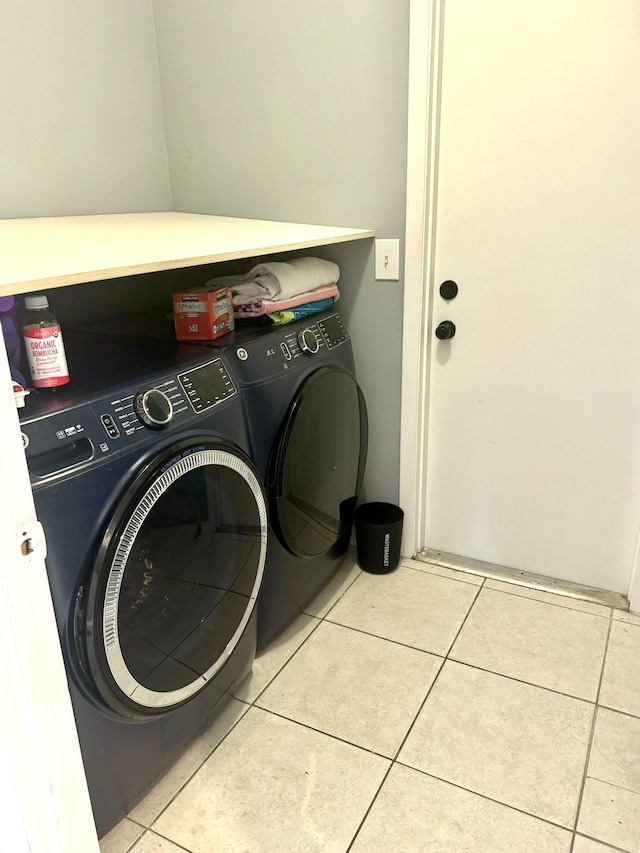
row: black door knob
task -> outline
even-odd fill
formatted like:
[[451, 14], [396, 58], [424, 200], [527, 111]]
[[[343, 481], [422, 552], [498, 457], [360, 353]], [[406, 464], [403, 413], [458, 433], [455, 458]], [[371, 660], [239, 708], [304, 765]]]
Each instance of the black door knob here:
[[445, 280], [440, 286], [439, 291], [442, 298], [446, 300], [452, 300], [457, 296], [458, 292], [458, 286], [456, 282], [452, 280]]
[[455, 324], [451, 321], [446, 320], [441, 322], [437, 327], [435, 331], [436, 337], [441, 340], [445, 340], [453, 338], [456, 332]]

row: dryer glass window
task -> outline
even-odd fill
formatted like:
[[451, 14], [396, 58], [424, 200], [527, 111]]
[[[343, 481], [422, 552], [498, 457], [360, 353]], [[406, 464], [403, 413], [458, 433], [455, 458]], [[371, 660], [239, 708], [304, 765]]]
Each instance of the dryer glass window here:
[[353, 513], [361, 486], [367, 446], [367, 419], [363, 396], [353, 376], [342, 368], [324, 367], [314, 372], [303, 384], [289, 411], [276, 457], [275, 500], [277, 522], [282, 541], [291, 552], [300, 557], [314, 557], [325, 553], [339, 543], [345, 544], [351, 528]]

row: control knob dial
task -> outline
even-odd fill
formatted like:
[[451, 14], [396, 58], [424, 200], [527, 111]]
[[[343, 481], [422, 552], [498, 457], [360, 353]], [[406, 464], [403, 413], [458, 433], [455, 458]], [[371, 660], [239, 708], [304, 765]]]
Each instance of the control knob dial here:
[[140, 392], [134, 396], [134, 408], [137, 415], [144, 425], [152, 429], [164, 429], [170, 422], [173, 415], [173, 409], [171, 401], [163, 391], [155, 388], [151, 388]]
[[298, 333], [297, 337], [298, 343], [302, 352], [308, 355], [312, 355], [318, 352], [319, 348], [319, 342], [313, 330], [309, 328], [305, 328]]

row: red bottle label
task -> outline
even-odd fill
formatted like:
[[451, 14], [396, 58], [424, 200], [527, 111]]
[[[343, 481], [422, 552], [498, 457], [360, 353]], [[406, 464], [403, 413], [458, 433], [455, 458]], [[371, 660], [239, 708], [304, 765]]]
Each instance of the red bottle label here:
[[60, 325], [53, 325], [44, 327], [34, 326], [23, 327], [23, 335], [31, 377], [34, 387], [39, 388], [53, 387], [69, 383], [69, 375]]

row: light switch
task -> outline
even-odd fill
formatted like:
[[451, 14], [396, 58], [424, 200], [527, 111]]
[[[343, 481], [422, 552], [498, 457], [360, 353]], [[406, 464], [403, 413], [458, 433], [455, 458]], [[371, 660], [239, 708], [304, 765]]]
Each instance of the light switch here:
[[375, 280], [399, 280], [399, 239], [375, 239]]

